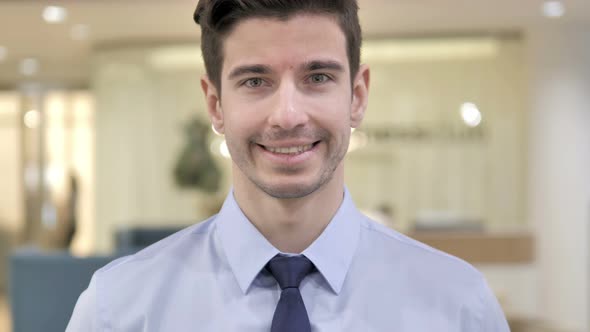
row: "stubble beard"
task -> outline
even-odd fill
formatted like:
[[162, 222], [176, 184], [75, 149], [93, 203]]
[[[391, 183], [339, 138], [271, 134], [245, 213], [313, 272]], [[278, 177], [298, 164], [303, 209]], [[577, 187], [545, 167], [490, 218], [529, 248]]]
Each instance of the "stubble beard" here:
[[[336, 170], [343, 161], [347, 151], [350, 137], [346, 137], [346, 135], [342, 135], [341, 140], [341, 146], [335, 147], [337, 152], [327, 158], [323, 165], [318, 179], [307, 185], [304, 183], [286, 186], [289, 188], [284, 188], [280, 185], [276, 185], [263, 181], [263, 174], [257, 174], [255, 165], [252, 157], [248, 158], [244, 152], [235, 154], [234, 162], [249, 181], [262, 191], [271, 197], [278, 199], [293, 199], [302, 198], [312, 194], [317, 191], [332, 180]], [[319, 137], [323, 145], [326, 144], [329, 149], [329, 144], [331, 136], [325, 131], [321, 131], [313, 137]], [[289, 170], [285, 169], [283, 173], [297, 173], [297, 170]], [[256, 142], [256, 140], [252, 140], [249, 142]], [[249, 151], [249, 147], [245, 149]]]

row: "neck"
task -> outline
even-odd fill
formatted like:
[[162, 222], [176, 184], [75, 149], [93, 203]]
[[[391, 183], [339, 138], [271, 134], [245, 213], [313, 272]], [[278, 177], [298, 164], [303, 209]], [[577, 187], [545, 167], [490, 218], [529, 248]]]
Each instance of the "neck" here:
[[342, 164], [334, 173], [333, 178], [313, 193], [304, 197], [291, 199], [280, 199], [272, 197], [261, 190], [248, 180], [240, 176], [241, 181], [234, 176], [234, 196], [242, 211], [250, 221], [272, 245], [282, 252], [289, 253], [301, 253], [318, 238], [329, 223], [342, 203], [344, 191]]

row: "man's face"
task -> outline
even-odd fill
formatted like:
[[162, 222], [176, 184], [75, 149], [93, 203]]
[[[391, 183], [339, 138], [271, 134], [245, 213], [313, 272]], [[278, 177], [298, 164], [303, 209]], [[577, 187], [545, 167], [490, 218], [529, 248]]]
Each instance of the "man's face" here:
[[275, 198], [297, 198], [311, 194], [334, 178], [335, 171], [342, 178], [341, 164], [348, 147], [351, 128], [360, 125], [366, 106], [368, 69], [362, 66], [351, 88], [345, 37], [335, 20], [328, 16], [314, 15], [297, 15], [286, 21], [262, 18], [251, 18], [238, 23], [224, 41], [224, 59], [221, 81], [222, 93], [219, 101], [218, 94], [208, 80], [203, 80], [210, 115], [217, 130], [224, 133], [234, 165], [234, 182], [244, 183], [254, 190], [258, 189]]

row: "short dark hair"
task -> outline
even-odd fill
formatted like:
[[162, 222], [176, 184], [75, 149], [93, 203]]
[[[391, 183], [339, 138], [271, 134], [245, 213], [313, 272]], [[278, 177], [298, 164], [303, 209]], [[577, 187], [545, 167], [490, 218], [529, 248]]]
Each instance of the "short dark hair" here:
[[357, 0], [199, 0], [194, 16], [195, 22], [201, 26], [201, 47], [207, 75], [220, 93], [221, 86], [221, 73], [224, 59], [223, 42], [225, 38], [238, 22], [247, 18], [260, 17], [286, 20], [296, 14], [303, 13], [330, 15], [335, 17], [346, 38], [346, 45], [350, 71], [352, 81], [360, 67], [361, 30], [358, 17], [358, 7]]

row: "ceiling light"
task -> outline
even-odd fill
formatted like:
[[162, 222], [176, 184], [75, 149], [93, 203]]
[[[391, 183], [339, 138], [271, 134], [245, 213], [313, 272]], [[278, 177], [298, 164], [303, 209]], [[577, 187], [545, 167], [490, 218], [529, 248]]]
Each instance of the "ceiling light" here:
[[464, 122], [467, 126], [472, 127], [476, 127], [481, 124], [482, 119], [482, 115], [478, 108], [474, 103], [466, 102], [461, 107], [461, 115]]
[[547, 17], [553, 18], [557, 18], [562, 17], [565, 13], [565, 7], [563, 3], [559, 1], [547, 1], [543, 3], [542, 8], [543, 14]]
[[77, 24], [73, 26], [72, 27], [70, 31], [70, 35], [73, 40], [77, 40], [81, 41], [83, 40], [87, 40], [89, 35], [89, 28], [87, 25], [83, 24]]
[[5, 60], [7, 52], [6, 47], [2, 46], [0, 46], [0, 62]]
[[67, 11], [64, 7], [54, 6], [47, 6], [43, 11], [42, 18], [48, 23], [60, 23], [64, 21], [67, 17]]
[[66, 177], [64, 167], [55, 164], [51, 164], [53, 165], [50, 165], [46, 168], [45, 179], [47, 186], [54, 189], [64, 183]]
[[35, 110], [30, 110], [24, 114], [24, 123], [26, 127], [31, 129], [35, 129], [39, 126], [40, 122], [40, 115], [39, 111]]
[[20, 66], [20, 71], [23, 75], [28, 76], [32, 76], [36, 74], [38, 72], [39, 68], [39, 62], [37, 59], [31, 58], [26, 58], [21, 61]]
[[199, 46], [190, 45], [188, 46], [184, 46], [166, 47], [158, 48], [151, 52], [148, 57], [148, 63], [154, 68], [160, 70], [175, 70], [198, 69], [204, 68], [201, 50]]
[[362, 54], [364, 61], [387, 63], [407, 61], [429, 61], [452, 60], [485, 59], [494, 57], [498, 55], [500, 47], [499, 43], [496, 39], [489, 37], [484, 38], [446, 38], [404, 39], [381, 41], [368, 41], [363, 44]]

